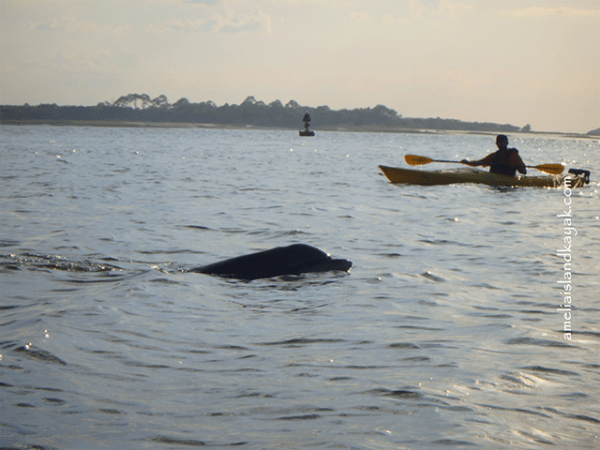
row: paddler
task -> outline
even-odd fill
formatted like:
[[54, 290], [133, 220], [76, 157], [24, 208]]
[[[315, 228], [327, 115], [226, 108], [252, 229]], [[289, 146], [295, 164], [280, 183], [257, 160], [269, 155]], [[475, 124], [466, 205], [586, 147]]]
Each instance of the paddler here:
[[517, 171], [524, 175], [527, 173], [526, 168], [516, 148], [508, 148], [508, 138], [504, 135], [497, 135], [496, 143], [498, 150], [482, 159], [473, 161], [468, 161], [464, 159], [460, 162], [472, 166], [490, 166], [490, 173], [505, 175], [514, 177]]

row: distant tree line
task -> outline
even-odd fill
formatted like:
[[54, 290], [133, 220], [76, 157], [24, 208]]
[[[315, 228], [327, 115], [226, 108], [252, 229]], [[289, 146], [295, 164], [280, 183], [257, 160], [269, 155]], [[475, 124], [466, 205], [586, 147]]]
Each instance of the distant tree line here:
[[281, 101], [276, 100], [268, 104], [249, 96], [240, 104], [217, 106], [213, 101], [194, 103], [183, 97], [171, 105], [166, 96], [161, 95], [153, 99], [146, 94], [130, 94], [121, 97], [112, 103], [103, 101], [95, 106], [59, 106], [55, 104], [41, 104], [37, 106], [24, 105], [18, 106], [2, 105], [0, 118], [3, 123], [30, 123], [41, 122], [45, 123], [82, 122], [135, 122], [158, 123], [185, 123], [294, 129], [300, 127], [302, 118], [307, 113], [311, 116], [313, 129], [332, 130], [342, 129], [390, 131], [413, 130], [447, 130], [499, 132], [531, 131], [531, 126], [520, 127], [490, 123], [466, 122], [451, 119], [431, 118], [404, 118], [394, 110], [381, 105], [369, 108], [333, 110], [326, 106], [312, 107], [302, 106], [292, 99], [285, 106]]

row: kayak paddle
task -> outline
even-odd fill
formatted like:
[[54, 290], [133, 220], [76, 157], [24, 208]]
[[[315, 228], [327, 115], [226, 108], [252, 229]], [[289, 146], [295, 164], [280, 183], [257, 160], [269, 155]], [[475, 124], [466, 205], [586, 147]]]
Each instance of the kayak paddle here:
[[[461, 161], [439, 160], [435, 160], [431, 158], [423, 156], [411, 155], [405, 155], [405, 159], [408, 164], [418, 166], [428, 164], [433, 162], [448, 163], [457, 163], [468, 164]], [[532, 168], [548, 173], [558, 175], [563, 172], [564, 168], [561, 164], [540, 164], [542, 165], [530, 166], [524, 166], [528, 168]]]

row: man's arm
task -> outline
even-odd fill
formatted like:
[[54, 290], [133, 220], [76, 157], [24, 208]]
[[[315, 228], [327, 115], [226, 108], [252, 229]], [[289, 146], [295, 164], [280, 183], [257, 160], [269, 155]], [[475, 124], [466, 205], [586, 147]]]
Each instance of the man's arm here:
[[516, 167], [517, 171], [524, 175], [528, 172], [527, 171], [525, 165], [520, 156], [517, 149], [512, 149], [514, 150], [509, 156], [509, 161], [512, 165]]
[[460, 162], [471, 166], [489, 166], [493, 163], [494, 159], [494, 155], [493, 153], [489, 155], [488, 154], [485, 158], [478, 160], [472, 161], [468, 161], [464, 159]]

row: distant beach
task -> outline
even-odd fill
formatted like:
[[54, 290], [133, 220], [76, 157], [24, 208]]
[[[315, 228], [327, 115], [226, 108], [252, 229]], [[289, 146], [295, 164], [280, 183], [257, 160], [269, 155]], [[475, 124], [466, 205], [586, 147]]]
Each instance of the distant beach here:
[[[146, 128], [193, 128], [216, 129], [238, 129], [261, 130], [284, 130], [295, 131], [300, 128], [248, 125], [239, 125], [183, 122], [156, 122], [134, 121], [104, 120], [59, 120], [45, 119], [25, 120], [3, 119], [0, 125], [35, 125], [68, 126], [113, 127]], [[432, 129], [395, 128], [367, 125], [365, 126], [352, 126], [336, 127], [328, 126], [315, 128], [315, 132], [341, 132], [389, 133], [422, 134], [452, 134], [497, 135], [497, 131], [458, 130]], [[509, 135], [532, 135], [555, 136], [588, 139], [598, 139], [600, 135], [573, 133], [566, 133], [546, 131], [531, 131], [527, 132], [515, 131]]]

